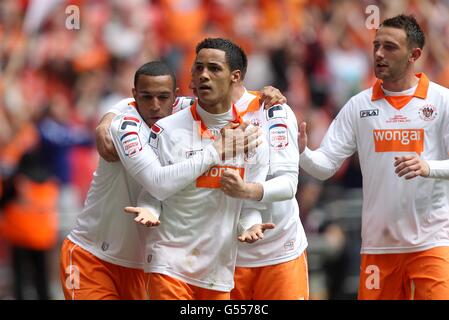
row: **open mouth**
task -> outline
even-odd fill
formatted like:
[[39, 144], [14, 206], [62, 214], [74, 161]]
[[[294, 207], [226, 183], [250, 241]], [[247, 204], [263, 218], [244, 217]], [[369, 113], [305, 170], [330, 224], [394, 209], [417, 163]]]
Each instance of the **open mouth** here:
[[200, 86], [199, 86], [198, 90], [204, 92], [213, 90], [212, 89], [210, 86], [206, 85], [202, 85]]

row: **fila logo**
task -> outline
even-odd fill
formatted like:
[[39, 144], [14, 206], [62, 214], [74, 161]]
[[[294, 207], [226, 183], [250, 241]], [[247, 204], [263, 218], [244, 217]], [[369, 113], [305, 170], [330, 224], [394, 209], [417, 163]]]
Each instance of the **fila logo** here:
[[361, 110], [360, 113], [360, 118], [368, 117], [373, 116], [378, 116], [379, 114], [379, 109], [372, 109], [370, 110]]
[[244, 168], [240, 168], [229, 166], [214, 166], [199, 177], [197, 178], [196, 183], [196, 187], [201, 188], [220, 188], [220, 181], [224, 171], [228, 169], [238, 170], [238, 172], [242, 179], [244, 178], [244, 173], [245, 169]]
[[424, 129], [392, 129], [388, 130], [373, 130], [373, 134], [375, 147], [375, 152], [415, 152], [419, 154], [423, 152], [424, 148]]

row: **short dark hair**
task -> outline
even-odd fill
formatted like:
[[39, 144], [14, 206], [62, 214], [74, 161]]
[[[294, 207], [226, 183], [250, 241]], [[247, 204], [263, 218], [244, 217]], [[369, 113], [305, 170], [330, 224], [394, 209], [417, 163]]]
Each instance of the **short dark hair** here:
[[217, 49], [225, 52], [226, 60], [229, 66], [231, 71], [240, 70], [242, 75], [242, 80], [244, 79], [246, 72], [248, 63], [246, 54], [241, 47], [231, 41], [227, 39], [221, 38], [207, 38], [197, 44], [196, 49], [196, 54], [198, 54], [201, 49]]
[[134, 87], [138, 86], [137, 85], [137, 82], [140, 75], [153, 76], [161, 76], [168, 75], [172, 78], [173, 82], [173, 90], [177, 89], [176, 88], [176, 77], [174, 73], [165, 62], [159, 61], [153, 61], [146, 63], [139, 68], [136, 72], [134, 76]]
[[382, 22], [381, 26], [397, 28], [404, 30], [407, 36], [407, 40], [409, 48], [416, 47], [423, 49], [425, 42], [425, 35], [417, 21], [413, 15], [406, 15], [403, 14], [387, 19]]

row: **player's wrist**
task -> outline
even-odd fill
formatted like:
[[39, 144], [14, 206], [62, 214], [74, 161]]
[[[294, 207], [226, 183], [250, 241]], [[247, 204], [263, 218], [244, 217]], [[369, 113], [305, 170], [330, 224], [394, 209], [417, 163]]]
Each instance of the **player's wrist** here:
[[423, 160], [422, 161], [422, 167], [423, 167], [421, 176], [424, 177], [429, 177], [430, 175], [430, 167], [427, 161]]
[[246, 189], [245, 195], [246, 194], [248, 199], [258, 201], [262, 200], [263, 196], [263, 188], [262, 184], [256, 183], [248, 183], [247, 182], [245, 190]]

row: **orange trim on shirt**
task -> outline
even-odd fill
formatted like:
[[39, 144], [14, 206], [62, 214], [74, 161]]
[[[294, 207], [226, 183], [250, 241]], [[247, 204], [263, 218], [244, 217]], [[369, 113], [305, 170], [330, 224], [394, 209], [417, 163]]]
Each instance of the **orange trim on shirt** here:
[[133, 106], [133, 107], [137, 108], [137, 104], [136, 101], [133, 101], [128, 103], [129, 106]]
[[430, 81], [427, 76], [423, 73], [419, 73], [415, 76], [419, 78], [419, 80], [417, 88], [412, 96], [385, 96], [381, 86], [382, 84], [382, 80], [378, 79], [374, 85], [373, 88], [371, 100], [374, 101], [385, 98], [391, 105], [397, 109], [401, 109], [403, 107], [414, 97], [426, 99]]
[[261, 106], [260, 96], [256, 96], [249, 104], [246, 110], [240, 113], [240, 117], [241, 115], [242, 117], [247, 113], [251, 112], [255, 112], [259, 110]]
[[423, 99], [426, 99], [430, 82], [427, 76], [423, 73], [419, 73], [415, 75], [420, 79], [418, 85], [418, 86], [414, 94], [415, 97]]
[[[200, 136], [203, 137], [210, 138], [208, 139], [214, 140], [215, 138], [212, 134], [208, 129], [204, 122], [202, 120], [200, 116], [197, 111], [197, 102], [195, 102], [191, 107], [191, 113], [194, 120], [200, 122], [200, 129], [199, 127], [200, 132]], [[241, 124], [243, 123], [243, 119], [242, 118], [241, 113], [238, 112], [234, 104], [232, 104], [232, 111], [235, 116], [234, 120], [232, 120], [232, 122]]]
[[196, 188], [211, 188], [213, 189], [220, 188], [221, 184], [221, 180], [223, 173], [227, 170], [235, 170], [240, 176], [243, 181], [245, 174], [245, 168], [238, 167], [232, 166], [214, 166], [211, 168], [196, 179]]
[[399, 110], [409, 103], [412, 99], [415, 96], [386, 96], [385, 99], [391, 105], [398, 110]]

